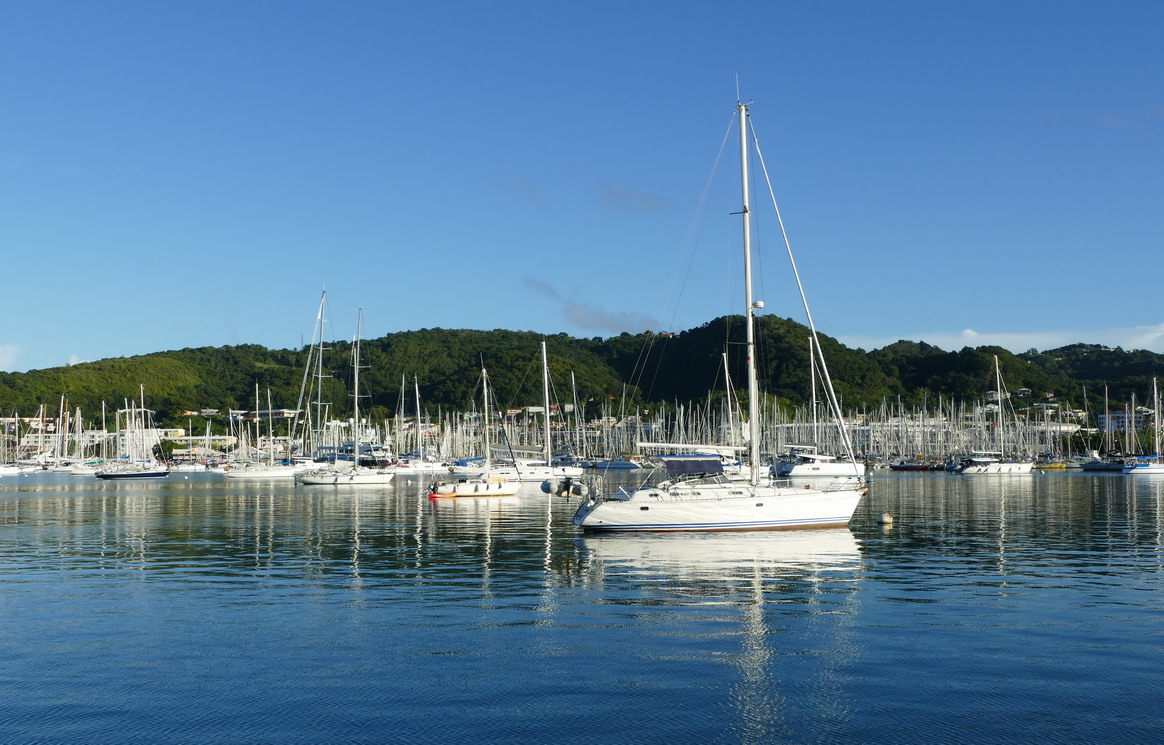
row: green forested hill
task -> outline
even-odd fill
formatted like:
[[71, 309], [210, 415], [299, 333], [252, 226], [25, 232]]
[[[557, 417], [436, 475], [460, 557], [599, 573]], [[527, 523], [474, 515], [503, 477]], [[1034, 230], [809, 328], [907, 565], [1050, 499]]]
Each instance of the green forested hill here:
[[[397, 411], [403, 380], [406, 412], [413, 412], [413, 379], [419, 385], [422, 402], [433, 414], [438, 408], [467, 410], [479, 401], [480, 367], [487, 367], [499, 407], [539, 404], [542, 396], [540, 343], [546, 340], [556, 400], [568, 403], [574, 395], [594, 405], [587, 412], [598, 414], [597, 402], [625, 402], [634, 406], [699, 401], [724, 394], [724, 351], [734, 387], [742, 396], [744, 324], [741, 316], [726, 316], [678, 334], [624, 334], [606, 339], [540, 335], [531, 332], [430, 329], [397, 333], [361, 342], [361, 406], [373, 419], [392, 415]], [[1164, 355], [1084, 345], [1016, 355], [996, 347], [965, 348], [951, 353], [924, 343], [902, 341], [871, 352], [849, 349], [826, 335], [821, 340], [833, 382], [846, 407], [875, 407], [886, 401], [918, 406], [926, 397], [973, 401], [994, 387], [993, 357], [998, 355], [1006, 385], [1012, 391], [1025, 387], [1081, 407], [1085, 387], [1093, 409], [1101, 403], [1106, 384], [1111, 401], [1145, 400], [1154, 375], [1164, 374]], [[264, 409], [268, 393], [274, 408], [296, 408], [309, 350], [271, 350], [254, 344], [230, 347], [183, 349], [21, 373], [0, 373], [0, 410], [31, 416], [42, 403], [54, 415], [61, 399], [93, 418], [104, 402], [111, 410], [138, 396], [143, 385], [147, 404], [163, 422], [184, 423], [179, 412], [195, 409], [255, 409], [256, 386]], [[765, 315], [757, 323], [757, 359], [762, 389], [788, 407], [802, 405], [811, 394], [807, 328], [797, 322]], [[350, 410], [351, 344], [337, 341], [324, 353], [325, 398], [339, 417]]]

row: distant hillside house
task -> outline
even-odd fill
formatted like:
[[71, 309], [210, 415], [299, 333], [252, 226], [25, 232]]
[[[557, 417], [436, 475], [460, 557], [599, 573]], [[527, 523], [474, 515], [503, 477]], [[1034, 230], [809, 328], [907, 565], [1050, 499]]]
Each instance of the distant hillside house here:
[[295, 417], [299, 412], [299, 410], [276, 409], [270, 410], [261, 410], [254, 412], [254, 418], [265, 420], [268, 419], [290, 419]]

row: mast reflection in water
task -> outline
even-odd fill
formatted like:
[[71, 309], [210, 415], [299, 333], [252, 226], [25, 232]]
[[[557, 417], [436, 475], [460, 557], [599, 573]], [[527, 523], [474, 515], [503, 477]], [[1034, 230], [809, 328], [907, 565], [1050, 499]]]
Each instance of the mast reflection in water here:
[[[767, 533], [582, 536], [569, 522], [575, 503], [542, 494], [535, 484], [512, 498], [429, 500], [424, 480], [401, 478], [387, 487], [318, 490], [199, 474], [159, 482], [104, 482], [59, 473], [0, 480], [6, 694], [0, 701], [0, 740], [7, 742], [544, 742], [860, 742], [1153, 740], [1157, 739], [1164, 538], [1164, 484], [1114, 474], [969, 479], [923, 474], [878, 479], [850, 529]], [[870, 519], [884, 511], [896, 519], [887, 531]]]

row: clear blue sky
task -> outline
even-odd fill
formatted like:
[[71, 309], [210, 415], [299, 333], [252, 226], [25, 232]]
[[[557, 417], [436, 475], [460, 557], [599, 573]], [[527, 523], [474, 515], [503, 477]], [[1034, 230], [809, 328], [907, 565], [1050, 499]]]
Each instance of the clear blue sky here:
[[[819, 330], [868, 350], [903, 338], [951, 349], [996, 342], [1016, 351], [1085, 342], [1164, 351], [1164, 306], [1160, 299], [1164, 217], [1164, 2], [824, 2], [820, 3], [544, 2], [9, 2], [0, 4], [0, 242], [3, 270], [0, 369], [17, 371], [187, 347], [253, 343], [287, 349], [310, 339], [320, 291], [329, 293], [329, 339], [351, 338], [362, 306], [365, 338], [416, 328], [501, 328], [599, 338], [643, 329], [681, 331], [742, 308], [734, 150], [711, 174], [736, 101], [736, 75], [753, 115]], [[770, 313], [804, 320], [771, 219], [758, 225], [758, 293]], [[705, 211], [696, 209], [710, 179]]]

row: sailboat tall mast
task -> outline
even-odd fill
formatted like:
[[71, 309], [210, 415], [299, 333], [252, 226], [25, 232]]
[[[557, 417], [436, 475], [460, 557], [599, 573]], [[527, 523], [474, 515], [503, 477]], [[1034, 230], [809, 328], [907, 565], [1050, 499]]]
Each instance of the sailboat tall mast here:
[[1005, 459], [1004, 418], [1003, 413], [1003, 394], [999, 360], [997, 355], [994, 355], [996, 374], [997, 410], [997, 424], [996, 428], [998, 440], [999, 457], [1000, 461]]
[[1162, 462], [1161, 455], [1160, 441], [1161, 425], [1161, 408], [1160, 399], [1157, 387], [1157, 379], [1153, 376], [1153, 400], [1154, 422], [1154, 453], [1153, 458], [1155, 463], [1159, 464]]
[[552, 436], [550, 418], [550, 397], [549, 384], [548, 361], [546, 346], [545, 341], [541, 341], [541, 350], [543, 366], [543, 383], [544, 423], [544, 446], [545, 464], [548, 468], [552, 463], [552, 445], [551, 438]]
[[423, 438], [423, 433], [421, 427], [421, 403], [420, 399], [418, 377], [414, 373], [414, 392], [416, 411], [416, 449], [417, 457], [423, 459], [425, 456]]
[[492, 414], [490, 408], [488, 386], [488, 378], [486, 369], [483, 367], [481, 372], [482, 376], [484, 415], [484, 425], [482, 433], [483, 439], [483, 461], [486, 474], [488, 474], [491, 468], [490, 428], [492, 423]]
[[359, 308], [357, 316], [357, 326], [353, 346], [353, 445], [354, 449], [353, 456], [353, 467], [359, 467], [361, 457], [360, 440], [359, 391], [360, 345], [360, 337], [362, 321], [362, 308]]
[[764, 304], [753, 301], [752, 285], [751, 238], [750, 230], [751, 226], [748, 170], [747, 105], [738, 102], [740, 138], [742, 196], [742, 226], [744, 249], [744, 265], [746, 316], [746, 349], [749, 401], [749, 465], [750, 484], [759, 484], [760, 454], [759, 431], [759, 395], [755, 356], [754, 312]]
[[[296, 437], [300, 438], [300, 443], [304, 451], [310, 453], [313, 447], [312, 420], [310, 409], [310, 395], [313, 388], [311, 379], [315, 354], [321, 353], [322, 341], [322, 328], [326, 298], [326, 290], [322, 294], [311, 341], [309, 346], [298, 399], [289, 428], [289, 450], [288, 455], [292, 455]], [[301, 424], [304, 429], [300, 431]]]

